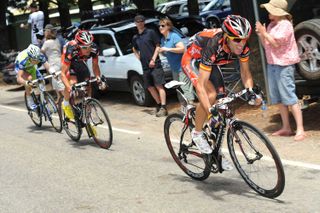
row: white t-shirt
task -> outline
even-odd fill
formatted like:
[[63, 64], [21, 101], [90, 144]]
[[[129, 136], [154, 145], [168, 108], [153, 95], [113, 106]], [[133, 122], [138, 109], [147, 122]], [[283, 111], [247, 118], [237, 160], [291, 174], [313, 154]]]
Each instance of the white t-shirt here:
[[36, 11], [38, 12], [34, 12], [29, 15], [28, 23], [31, 25], [31, 38], [32, 44], [38, 45], [39, 44], [36, 37], [36, 34], [39, 33], [43, 35], [44, 16], [44, 15], [42, 11]]
[[60, 70], [61, 58], [61, 46], [59, 41], [56, 37], [56, 39], [50, 39], [45, 41], [41, 49], [47, 57], [48, 61], [48, 63], [51, 65], [49, 66], [53, 66], [57, 69], [55, 70]]

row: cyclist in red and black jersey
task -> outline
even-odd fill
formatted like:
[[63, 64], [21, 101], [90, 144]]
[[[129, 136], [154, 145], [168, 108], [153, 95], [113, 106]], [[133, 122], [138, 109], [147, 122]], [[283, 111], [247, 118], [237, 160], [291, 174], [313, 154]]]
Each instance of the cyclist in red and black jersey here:
[[[207, 118], [208, 114], [210, 115], [209, 109], [215, 101], [217, 94], [224, 93], [224, 87], [221, 72], [219, 66], [230, 63], [235, 60], [239, 60], [240, 64], [241, 75], [242, 81], [245, 87], [252, 91], [253, 82], [249, 66], [249, 57], [250, 51], [247, 45], [247, 41], [251, 33], [251, 26], [247, 19], [236, 15], [230, 15], [225, 20], [222, 25], [221, 29], [211, 29], [200, 32], [191, 38], [191, 42], [183, 56], [182, 61], [182, 66], [183, 70], [190, 79], [195, 87], [200, 103], [196, 108], [195, 128], [192, 132], [192, 136], [193, 140], [201, 152], [208, 154], [212, 152], [212, 148], [209, 145], [202, 131], [203, 124]], [[193, 60], [200, 60], [199, 70], [193, 66]], [[229, 168], [223, 168], [227, 170]]]
[[[61, 69], [61, 79], [65, 85], [64, 100], [62, 104], [62, 107], [66, 115], [69, 119], [73, 119], [74, 117], [71, 107], [69, 104], [70, 93], [71, 89], [71, 85], [75, 84], [75, 83], [84, 81], [90, 78], [90, 72], [88, 68], [86, 63], [89, 58], [92, 58], [92, 66], [95, 77], [100, 77], [100, 69], [98, 63], [98, 58], [99, 52], [97, 47], [95, 43], [93, 43], [93, 35], [89, 32], [85, 30], [79, 30], [75, 36], [74, 40], [70, 41], [64, 46], [63, 51], [61, 58], [62, 62]], [[89, 89], [89, 94], [91, 94], [90, 86]]]

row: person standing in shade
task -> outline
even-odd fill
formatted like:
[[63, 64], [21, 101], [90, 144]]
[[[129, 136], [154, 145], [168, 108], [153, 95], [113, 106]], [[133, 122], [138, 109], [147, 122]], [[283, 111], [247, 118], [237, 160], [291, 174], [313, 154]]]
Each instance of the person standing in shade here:
[[258, 21], [256, 24], [256, 32], [260, 39], [265, 49], [267, 61], [268, 83], [270, 94], [271, 104], [278, 104], [279, 109], [282, 121], [282, 128], [272, 134], [274, 136], [289, 136], [294, 135], [290, 125], [289, 116], [289, 105], [290, 107], [296, 123], [297, 129], [294, 139], [296, 141], [304, 140], [305, 136], [302, 112], [295, 91], [295, 81], [294, 76], [296, 63], [300, 62], [300, 59], [296, 42], [294, 35], [294, 31], [292, 23], [292, 16], [287, 11], [288, 4], [286, 0], [270, 0], [270, 2], [265, 4], [259, 5], [268, 11], [269, 15], [270, 23], [267, 28]]
[[[61, 46], [59, 41], [56, 36], [56, 31], [53, 26], [54, 25], [48, 24], [45, 27], [45, 40], [41, 49], [41, 53], [42, 51], [46, 56], [50, 65], [50, 67], [53, 67], [55, 71], [61, 71]], [[61, 102], [63, 97], [63, 92], [65, 88], [63, 83], [61, 80], [60, 76], [55, 77], [57, 78], [52, 78], [52, 86], [55, 91], [56, 91], [57, 97], [57, 104]]]
[[30, 6], [31, 14], [29, 15], [28, 22], [27, 24], [21, 23], [20, 27], [24, 29], [28, 29], [29, 25], [31, 26], [31, 40], [32, 44], [33, 44], [40, 47], [41, 43], [39, 43], [39, 39], [41, 41], [43, 38], [43, 33], [44, 17], [44, 13], [41, 11], [39, 11], [38, 6], [36, 2], [32, 2]]
[[169, 64], [172, 71], [172, 75], [174, 80], [179, 81], [187, 83], [181, 87], [183, 91], [185, 96], [191, 104], [195, 99], [195, 95], [192, 83], [182, 70], [181, 67], [181, 61], [185, 48], [180, 35], [172, 31], [173, 25], [170, 19], [166, 17], [161, 19], [159, 23], [160, 23], [159, 28], [160, 32], [163, 36], [161, 39], [161, 46], [159, 52], [164, 55], [167, 59]]
[[138, 34], [134, 35], [132, 40], [133, 46], [133, 51], [135, 55], [141, 62], [143, 70], [143, 78], [145, 86], [148, 90], [158, 105], [156, 115], [158, 117], [167, 116], [166, 101], [166, 92], [163, 86], [165, 82], [165, 78], [163, 68], [162, 70], [161, 62], [158, 56], [160, 45], [160, 39], [158, 35], [151, 29], [145, 28], [145, 17], [141, 15], [137, 15], [134, 19], [136, 26], [138, 30]]

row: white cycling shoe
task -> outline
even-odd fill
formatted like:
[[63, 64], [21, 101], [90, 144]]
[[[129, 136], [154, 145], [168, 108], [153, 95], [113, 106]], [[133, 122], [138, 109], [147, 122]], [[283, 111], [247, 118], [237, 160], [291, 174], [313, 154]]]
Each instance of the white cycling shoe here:
[[233, 170], [233, 166], [231, 162], [222, 154], [221, 165], [223, 170], [228, 171]]
[[195, 132], [195, 129], [193, 129], [191, 133], [192, 139], [195, 144], [199, 150], [200, 151], [203, 153], [207, 154], [211, 154], [213, 150], [212, 149], [205, 137], [203, 132], [199, 133]]

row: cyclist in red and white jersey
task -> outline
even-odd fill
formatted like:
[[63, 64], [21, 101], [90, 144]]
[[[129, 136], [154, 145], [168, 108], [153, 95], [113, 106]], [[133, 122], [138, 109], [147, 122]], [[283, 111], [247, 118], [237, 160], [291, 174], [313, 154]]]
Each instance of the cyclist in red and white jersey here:
[[[93, 43], [93, 35], [89, 31], [83, 30], [79, 30], [75, 36], [75, 39], [70, 41], [64, 46], [63, 51], [61, 58], [61, 79], [65, 86], [64, 96], [64, 100], [62, 104], [62, 108], [69, 119], [74, 119], [72, 109], [69, 103], [71, 87], [75, 83], [84, 81], [90, 78], [90, 72], [86, 63], [89, 58], [92, 58], [92, 66], [94, 74], [97, 78], [100, 78], [100, 69], [98, 63], [98, 58], [99, 52], [97, 47], [95, 43]], [[89, 94], [91, 94], [90, 86], [89, 89]]]
[[[240, 16], [234, 15], [229, 15], [222, 24], [221, 29], [211, 29], [200, 32], [191, 38], [191, 42], [183, 56], [182, 61], [182, 66], [183, 70], [192, 82], [196, 90], [200, 103], [196, 109], [195, 128], [192, 132], [192, 138], [200, 151], [208, 154], [212, 152], [212, 149], [209, 145], [202, 131], [203, 126], [210, 112], [210, 108], [215, 101], [218, 94], [224, 94], [224, 87], [221, 72], [219, 66], [230, 63], [239, 59], [242, 81], [245, 87], [252, 91], [253, 82], [249, 66], [249, 57], [250, 51], [247, 42], [251, 33], [252, 28], [248, 20]], [[197, 69], [193, 64], [194, 60], [200, 60], [199, 69]]]

